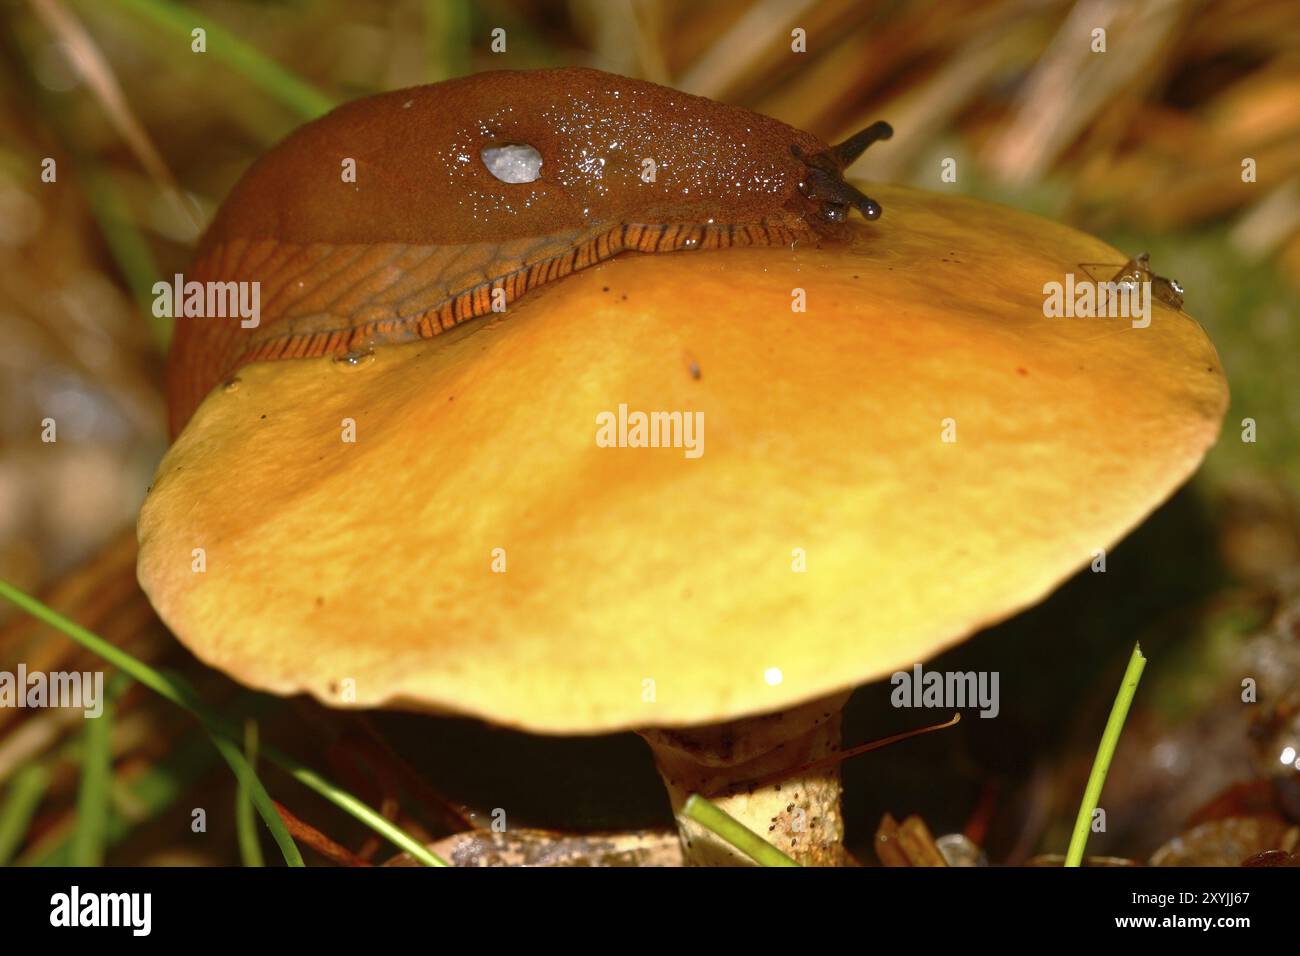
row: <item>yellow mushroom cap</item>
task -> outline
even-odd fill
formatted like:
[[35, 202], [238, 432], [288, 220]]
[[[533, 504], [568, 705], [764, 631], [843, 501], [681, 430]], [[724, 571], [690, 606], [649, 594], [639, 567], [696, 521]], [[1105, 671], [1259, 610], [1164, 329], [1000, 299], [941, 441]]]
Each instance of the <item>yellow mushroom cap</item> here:
[[[896, 187], [875, 187], [887, 215], [854, 228], [850, 244], [620, 257], [528, 294], [506, 314], [424, 342], [385, 348], [355, 367], [325, 358], [252, 364], [207, 397], [163, 461], [140, 518], [139, 579], [164, 621], [198, 657], [249, 685], [281, 695], [305, 691], [332, 705], [406, 707], [467, 714], [532, 731], [570, 733], [714, 722], [785, 707], [903, 669], [1036, 601], [1135, 525], [1190, 475], [1218, 433], [1228, 394], [1215, 349], [1195, 321], [1154, 301], [1149, 328], [1124, 319], [1045, 317], [1043, 287], [1088, 263], [1124, 263], [1126, 256], [1077, 231], [996, 206]], [[598, 415], [640, 411], [703, 413], [703, 449], [600, 447]]]

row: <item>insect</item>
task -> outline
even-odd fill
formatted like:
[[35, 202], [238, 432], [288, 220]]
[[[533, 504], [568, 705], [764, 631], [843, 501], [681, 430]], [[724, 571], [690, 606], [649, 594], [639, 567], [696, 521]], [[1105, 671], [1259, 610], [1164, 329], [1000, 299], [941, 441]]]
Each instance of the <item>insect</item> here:
[[1136, 289], [1143, 281], [1151, 281], [1152, 297], [1175, 310], [1182, 310], [1184, 290], [1180, 283], [1176, 280], [1154, 274], [1150, 269], [1149, 254], [1144, 252], [1126, 262], [1116, 273], [1109, 274], [1109, 270], [1116, 268], [1113, 263], [1079, 263], [1079, 267], [1085, 271], [1094, 281], [1114, 283], [1123, 288]]
[[646, 253], [761, 245], [782, 246], [841, 235], [853, 208], [869, 221], [881, 215], [880, 205], [843, 180], [843, 170], [873, 143], [893, 135], [888, 123], [876, 123], [837, 146], [760, 114], [644, 82], [587, 69], [493, 72], [357, 100], [295, 131], [250, 168], [221, 207], [200, 245], [189, 278], [205, 282], [259, 282], [262, 322], [250, 330], [220, 318], [178, 318], [167, 377], [174, 435], [212, 387], [249, 361], [361, 353], [376, 345], [431, 337], [477, 316], [498, 311], [533, 288], [629, 250]]

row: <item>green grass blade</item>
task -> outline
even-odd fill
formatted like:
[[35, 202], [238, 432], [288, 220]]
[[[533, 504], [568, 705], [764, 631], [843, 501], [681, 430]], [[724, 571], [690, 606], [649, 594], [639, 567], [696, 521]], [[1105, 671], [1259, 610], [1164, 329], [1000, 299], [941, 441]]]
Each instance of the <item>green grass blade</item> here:
[[[70, 849], [72, 866], [102, 866], [109, 825], [109, 789], [111, 782], [111, 702], [130, 679], [124, 671], [114, 675], [112, 691], [106, 692], [105, 712], [87, 728], [83, 758], [82, 782], [78, 796], [77, 824]], [[228, 738], [204, 723], [204, 727], [217, 750], [230, 766], [243, 790], [248, 792], [251, 804], [261, 816], [280, 849], [287, 865], [300, 868], [305, 864], [280, 815], [252, 768], [239, 749]], [[194, 693], [186, 688], [185, 693], [192, 697]]]
[[76, 824], [71, 847], [72, 865], [86, 867], [103, 866], [111, 806], [112, 759], [111, 740], [115, 702], [131, 681], [125, 674], [118, 672], [112, 676], [105, 689], [100, 716], [85, 718], [85, 728], [82, 737], [81, 772], [76, 805]]
[[[261, 754], [266, 760], [288, 773], [296, 780], [324, 797], [411, 855], [425, 865], [439, 867], [448, 865], [441, 858], [426, 849], [422, 844], [364, 803], [292, 757], [272, 747], [261, 747]], [[237, 732], [231, 723], [202, 703], [193, 690], [181, 676], [173, 673], [156, 672], [158, 677], [171, 686], [181, 696], [177, 702], [200, 718], [213, 732], [222, 734], [229, 740], [237, 739]], [[4, 594], [4, 582], [0, 579], [0, 595]]]
[[447, 863], [420, 843], [366, 804], [293, 759], [266, 748], [263, 753], [267, 758], [290, 773], [296, 779], [368, 826], [426, 866], [445, 867]]
[[[237, 791], [235, 814], [237, 835], [241, 858], [245, 867], [264, 867], [264, 862], [254, 816], [255, 810], [250, 792], [241, 784]], [[256, 773], [258, 745], [258, 724], [252, 720], [246, 720], [245, 725], [244, 751], [246, 760]]]
[[[109, 817], [108, 848], [110, 852], [129, 837], [134, 827], [156, 820], [176, 805], [181, 796], [207, 777], [219, 755], [201, 724], [196, 722], [192, 732], [183, 734], [169, 751], [127, 777], [117, 776], [113, 784], [114, 813]], [[72, 837], [75, 830], [75, 819], [73, 825], [57, 824], [44, 830], [38, 840], [24, 850], [14, 863], [20, 866], [70, 866]], [[55, 751], [55, 760], [64, 751], [80, 752], [80, 740], [67, 744]]]
[[0, 595], [30, 615], [53, 627], [157, 693], [188, 710], [189, 704], [178, 690], [174, 687], [157, 671], [44, 604], [3, 579], [0, 579]]
[[11, 782], [8, 795], [0, 809], [0, 866], [7, 865], [22, 842], [43, 796], [50, 783], [49, 773], [43, 765], [35, 764], [24, 768], [15, 774]]
[[251, 802], [268, 827], [287, 864], [291, 867], [301, 867], [305, 865], [300, 853], [271, 799], [253, 769], [240, 750], [228, 737], [210, 730], [211, 739], [236, 776], [241, 789], [247, 791]]
[[160, 353], [166, 356], [173, 329], [172, 319], [155, 316], [153, 310], [154, 295], [152, 289], [159, 273], [155, 258], [149, 244], [134, 222], [131, 211], [123, 199], [112, 173], [78, 149], [74, 154], [85, 186], [85, 194], [98, 227], [131, 292], [136, 304], [149, 326], [152, 337]]
[[697, 794], [693, 794], [685, 802], [683, 814], [708, 829], [762, 866], [771, 867], [798, 867], [798, 863], [711, 802]]
[[1139, 644], [1135, 644], [1118, 693], [1115, 700], [1102, 737], [1085, 790], [1070, 842], [1064, 866], [1069, 867], [1081, 866], [1091, 827], [1092, 816], [1098, 804], [1108, 771], [1131, 704], [1146, 663]]
[[[283, 823], [239, 749], [233, 742], [241, 737], [236, 726], [202, 702], [191, 686], [178, 675], [164, 673], [140, 661], [0, 578], [0, 595], [39, 620], [57, 629], [160, 695], [197, 717], [213, 737], [226, 745], [218, 747], [241, 781], [248, 781], [256, 805], [274, 834]], [[364, 803], [291, 757], [271, 748], [263, 748], [262, 754], [266, 759], [359, 820], [425, 865], [446, 866], [446, 862]]]
[[189, 53], [193, 29], [202, 28], [206, 34], [206, 53], [235, 71], [305, 119], [312, 119], [329, 111], [336, 104], [332, 99], [231, 32], [202, 16], [191, 7], [178, 5], [164, 0], [118, 0], [118, 5], [169, 33]]
[[84, 733], [80, 780], [76, 804], [76, 824], [72, 846], [72, 865], [83, 867], [102, 866], [104, 858], [104, 849], [110, 808], [108, 799], [111, 776], [111, 704], [105, 702], [103, 712], [99, 718], [89, 720]]

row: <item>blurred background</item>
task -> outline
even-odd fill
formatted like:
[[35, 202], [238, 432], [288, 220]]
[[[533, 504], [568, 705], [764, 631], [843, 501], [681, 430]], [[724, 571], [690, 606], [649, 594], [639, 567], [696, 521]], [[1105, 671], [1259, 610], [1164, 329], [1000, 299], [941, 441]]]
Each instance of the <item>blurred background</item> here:
[[[633, 737], [538, 739], [455, 720], [330, 713], [310, 702], [264, 699], [200, 668], [157, 622], [134, 583], [133, 519], [166, 442], [160, 377], [169, 329], [148, 310], [152, 282], [185, 270], [201, 228], [251, 161], [295, 127], [336, 104], [368, 94], [490, 69], [582, 65], [639, 77], [763, 112], [834, 142], [882, 117], [897, 130], [888, 147], [868, 151], [853, 175], [979, 196], [1072, 224], [1133, 255], [1149, 250], [1154, 271], [1184, 283], [1187, 309], [1218, 346], [1233, 390], [1223, 436], [1197, 477], [1111, 556], [1131, 572], [1077, 577], [1046, 603], [948, 653], [935, 667], [1002, 671], [1002, 720], [977, 721], [853, 761], [845, 769], [849, 842], [867, 864], [881, 814], [920, 814], [934, 834], [965, 831], [998, 864], [1063, 849], [1087, 769], [1132, 642], [1139, 638], [1152, 661], [1105, 791], [1109, 825], [1089, 850], [1146, 862], [1233, 862], [1289, 839], [1300, 816], [1300, 775], [1278, 756], [1300, 743], [1300, 18], [1293, 0], [975, 0], [937, 4], [901, 0], [203, 0], [6, 0], [0, 11], [0, 573], [144, 660], [183, 672], [228, 713], [257, 717], [262, 732], [430, 841], [464, 829], [507, 806], [513, 827], [655, 831], [671, 818], [644, 744]], [[0, 710], [0, 862], [250, 863], [236, 836], [235, 783], [198, 727], [140, 687], [109, 679], [117, 696], [107, 748], [107, 807], [89, 836], [84, 825], [86, 728], [79, 712]], [[309, 863], [381, 861], [392, 854], [349, 818], [270, 769], [266, 786], [311, 831]], [[61, 635], [4, 605], [0, 607], [0, 669], [85, 670], [100, 664]], [[883, 684], [859, 690], [847, 714], [848, 745], [903, 730]], [[1256, 707], [1240, 704], [1242, 674], [1271, 688]], [[207, 808], [208, 832], [191, 832], [193, 808]], [[58, 421], [58, 443], [41, 442], [44, 418]], [[493, 29], [506, 30], [507, 52], [490, 52]], [[793, 29], [806, 30], [806, 53], [791, 53]], [[1257, 441], [1241, 440], [1242, 419], [1256, 420]], [[956, 183], [939, 178], [947, 158], [956, 159]], [[196, 27], [206, 30], [206, 53], [191, 50]], [[1092, 51], [1095, 29], [1105, 29], [1106, 52]]]

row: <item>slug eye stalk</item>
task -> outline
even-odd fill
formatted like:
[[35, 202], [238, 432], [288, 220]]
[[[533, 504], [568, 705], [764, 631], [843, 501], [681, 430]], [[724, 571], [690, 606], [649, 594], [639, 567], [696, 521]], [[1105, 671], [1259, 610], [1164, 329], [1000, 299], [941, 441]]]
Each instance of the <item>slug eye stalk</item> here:
[[798, 184], [799, 191], [806, 197], [821, 204], [820, 215], [826, 222], [839, 223], [845, 221], [849, 208], [855, 208], [869, 221], [878, 219], [882, 211], [880, 204], [843, 179], [843, 170], [854, 161], [873, 143], [891, 138], [894, 131], [887, 122], [878, 121], [841, 143], [816, 154], [809, 155], [796, 146], [792, 146], [792, 153], [807, 165], [807, 172]]
[[838, 145], [831, 147], [827, 152], [841, 169], [847, 168], [870, 146], [878, 141], [891, 139], [893, 132], [892, 126], [884, 121], [877, 121]]

